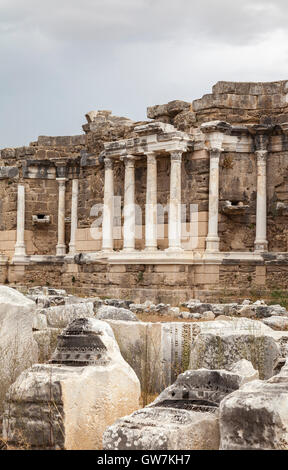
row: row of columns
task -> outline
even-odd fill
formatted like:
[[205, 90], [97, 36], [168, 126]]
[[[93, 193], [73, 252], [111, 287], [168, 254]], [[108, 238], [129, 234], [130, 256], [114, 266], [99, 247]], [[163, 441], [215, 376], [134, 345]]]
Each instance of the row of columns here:
[[[266, 177], [267, 169], [267, 163], [268, 149], [261, 149], [255, 150], [257, 171], [257, 188], [256, 211], [256, 235], [254, 245], [254, 252], [264, 252], [268, 250], [267, 231], [267, 181]], [[219, 203], [219, 162], [222, 149], [216, 148], [210, 148], [210, 165], [209, 188], [209, 207], [208, 230], [208, 235], [206, 239], [206, 251], [211, 252], [215, 252], [219, 251], [218, 221]]]
[[[13, 260], [15, 262], [25, 262], [27, 258], [25, 240], [25, 186], [20, 184], [18, 185], [17, 200], [17, 226], [15, 250]], [[57, 178], [59, 195], [58, 200], [58, 227], [57, 236], [58, 238], [56, 248], [56, 256], [66, 256], [65, 231], [65, 202], [66, 178]], [[71, 215], [71, 230], [68, 256], [74, 256], [76, 253], [76, 240], [77, 222], [78, 218], [77, 214], [78, 202], [78, 194], [79, 186], [78, 179], [74, 179], [72, 182], [72, 192]]]
[[[170, 155], [171, 160], [168, 238], [169, 244], [167, 251], [177, 252], [181, 250], [181, 173], [182, 151], [173, 151]], [[222, 149], [218, 148], [210, 148], [209, 202], [208, 233], [206, 240], [206, 252], [219, 252], [218, 220], [219, 200], [219, 162]], [[157, 156], [153, 153], [147, 153], [147, 177], [145, 227], [145, 251], [157, 251]], [[135, 157], [130, 154], [122, 158], [125, 166], [124, 189], [124, 216], [123, 239], [123, 251], [130, 252], [135, 250]], [[260, 148], [255, 151], [257, 162], [257, 176], [256, 231], [255, 252], [267, 251], [268, 244], [267, 240], [266, 201], [267, 184], [266, 180], [267, 148]], [[113, 160], [105, 157], [104, 201], [102, 231], [102, 251], [107, 252], [113, 251], [113, 215], [114, 193]], [[18, 185], [17, 206], [17, 234], [14, 257], [14, 261], [25, 261], [26, 251], [24, 235], [25, 231], [25, 185]], [[59, 190], [58, 207], [58, 238], [56, 248], [56, 256], [66, 256], [65, 231], [65, 202], [66, 178], [57, 178]], [[71, 227], [71, 234], [69, 246], [69, 255], [73, 257], [76, 253], [77, 214], [79, 183], [75, 178], [72, 182]]]
[[[170, 191], [168, 237], [169, 243], [168, 251], [181, 251], [181, 171], [182, 151], [171, 152]], [[208, 232], [206, 240], [206, 252], [219, 252], [218, 222], [219, 204], [219, 163], [222, 150], [220, 145], [210, 148], [209, 197]], [[155, 153], [147, 153], [147, 179], [145, 225], [145, 251], [157, 251], [157, 159]], [[266, 148], [255, 151], [257, 162], [257, 198], [255, 252], [267, 251], [268, 244], [267, 240], [266, 201], [266, 164], [268, 152]], [[124, 197], [124, 218], [123, 251], [131, 251], [135, 249], [135, 201], [135, 180], [134, 171], [135, 157], [126, 155], [123, 159], [125, 166]], [[105, 163], [103, 226], [103, 235], [102, 250], [107, 251], [113, 251], [113, 199], [114, 195], [113, 180], [113, 160], [106, 158]]]
[[[169, 217], [168, 240], [169, 238], [169, 251], [181, 251], [181, 171], [182, 151], [173, 151], [171, 155], [170, 188]], [[150, 251], [152, 252], [157, 250], [157, 156], [153, 153], [147, 153], [147, 174], [146, 197], [145, 228], [145, 251]], [[125, 165], [124, 188], [124, 203], [123, 252], [130, 252], [135, 250], [135, 159], [133, 155], [128, 155], [121, 158]], [[113, 171], [113, 160], [105, 157], [104, 200], [102, 234], [102, 251], [113, 251], [113, 202], [114, 194]]]

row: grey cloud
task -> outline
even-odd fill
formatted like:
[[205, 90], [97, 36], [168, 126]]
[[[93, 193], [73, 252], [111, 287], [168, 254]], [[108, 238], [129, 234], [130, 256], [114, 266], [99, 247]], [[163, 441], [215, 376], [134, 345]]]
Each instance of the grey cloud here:
[[245, 43], [257, 40], [261, 36], [277, 29], [286, 27], [288, 16], [288, 5], [286, 1], [241, 0], [235, 7], [235, 2], [228, 0], [204, 0], [200, 1], [182, 0], [173, 1], [167, 0], [81, 0], [52, 0], [48, 1], [30, 0], [4, 0], [0, 12], [0, 31], [4, 34], [10, 34], [16, 32], [20, 34], [38, 31], [54, 39], [69, 40], [95, 40], [103, 42], [136, 40], [140, 41], [177, 40], [181, 38], [193, 38], [197, 41], [207, 41], [212, 39], [217, 42], [226, 42]]
[[285, 1], [244, 0], [236, 4], [231, 0], [100, 0], [0, 0], [0, 61], [1, 65], [0, 84], [1, 95], [0, 118], [0, 147], [23, 145], [43, 134], [52, 135], [79, 134], [84, 120], [84, 114], [91, 109], [111, 109], [113, 113], [130, 117], [136, 120], [145, 119], [146, 106], [178, 99], [190, 101], [210, 91], [212, 84], [219, 80], [258, 81], [283, 79], [288, 78], [287, 34], [286, 30], [288, 6]]

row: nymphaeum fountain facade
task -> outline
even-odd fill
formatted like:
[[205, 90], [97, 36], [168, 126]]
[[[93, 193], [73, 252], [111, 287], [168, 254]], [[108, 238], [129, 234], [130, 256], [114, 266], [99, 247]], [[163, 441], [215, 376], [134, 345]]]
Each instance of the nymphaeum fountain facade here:
[[213, 93], [191, 103], [175, 102], [148, 109], [149, 122], [135, 123], [125, 118], [114, 117], [108, 112], [92, 112], [88, 114], [83, 136], [49, 138], [41, 136], [38, 141], [20, 149], [5, 149], [1, 151], [2, 219], [0, 235], [2, 282], [37, 282], [54, 282], [88, 292], [94, 289], [103, 294], [132, 295], [142, 298], [149, 292], [152, 297], [185, 299], [195, 294], [219, 292], [224, 288], [245, 290], [261, 286], [272, 287], [276, 282], [280, 288], [287, 286], [287, 221], [288, 197], [287, 184], [288, 172], [286, 110], [286, 82], [275, 82], [271, 84], [237, 84], [222, 82], [214, 86]]

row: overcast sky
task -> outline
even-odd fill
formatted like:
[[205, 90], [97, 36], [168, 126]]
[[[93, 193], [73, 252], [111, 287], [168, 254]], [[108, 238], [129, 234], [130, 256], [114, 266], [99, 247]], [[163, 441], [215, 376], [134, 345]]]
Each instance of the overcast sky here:
[[164, 103], [174, 99], [182, 99], [190, 101], [210, 92], [212, 85], [220, 80], [251, 81], [270, 81], [288, 78], [288, 0], [242, 0], [237, 2], [230, 0], [29, 0], [0, 0], [0, 78], [1, 92], [0, 115], [0, 148], [25, 145], [36, 139], [38, 135], [70, 135], [82, 133], [82, 126], [85, 122], [85, 112], [96, 109], [110, 109], [114, 114], [123, 115], [138, 120], [146, 119], [146, 106]]

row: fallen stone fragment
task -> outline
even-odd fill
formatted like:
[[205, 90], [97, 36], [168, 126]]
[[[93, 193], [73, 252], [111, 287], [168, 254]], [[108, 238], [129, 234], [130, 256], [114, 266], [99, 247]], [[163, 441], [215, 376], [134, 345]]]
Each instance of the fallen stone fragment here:
[[103, 305], [97, 310], [96, 317], [100, 320], [111, 319], [115, 320], [132, 321], [139, 321], [135, 314], [129, 310], [127, 309], [110, 306]]
[[130, 304], [134, 303], [133, 302], [129, 300], [111, 299], [105, 299], [104, 302], [105, 305], [107, 305], [115, 307], [129, 309]]
[[106, 450], [205, 450], [219, 449], [219, 437], [218, 406], [225, 396], [238, 388], [253, 377], [258, 377], [258, 373], [253, 368], [251, 364], [246, 363], [238, 366], [238, 373], [221, 370], [209, 370], [203, 369], [195, 371], [188, 371], [178, 376], [176, 382], [162, 392], [156, 400], [147, 407], [119, 420], [106, 430], [103, 437], [103, 445]]
[[213, 312], [211, 311], [207, 311], [202, 314], [202, 318], [208, 320], [214, 320], [215, 318], [215, 316]]
[[29, 367], [38, 360], [38, 349], [37, 344], [33, 338], [32, 329], [36, 314], [36, 304], [16, 290], [5, 286], [0, 286], [0, 376], [1, 384], [11, 383], [11, 379], [15, 379], [25, 368]]
[[272, 336], [273, 331], [261, 322], [247, 319], [234, 320], [225, 322], [214, 320], [214, 322], [207, 322], [199, 323], [202, 332], [195, 339], [191, 348], [189, 369], [205, 368], [212, 369], [228, 369], [234, 363], [242, 359], [246, 359], [252, 363], [255, 369], [259, 370], [260, 378], [267, 379], [271, 377], [274, 373], [274, 368], [277, 364], [280, 354], [280, 350], [278, 345]]
[[255, 317], [256, 315], [256, 309], [254, 305], [244, 305], [238, 312], [239, 316], [248, 318]]
[[94, 306], [92, 302], [82, 303], [52, 307], [45, 309], [40, 309], [39, 313], [46, 315], [47, 319], [48, 325], [55, 328], [63, 328], [67, 326], [73, 319], [85, 317], [94, 317]]
[[265, 382], [257, 380], [246, 384], [238, 390], [234, 392], [223, 400], [220, 405], [220, 421], [221, 443], [220, 449], [225, 450], [286, 450], [288, 446], [288, 371], [284, 368], [279, 375], [274, 376]]
[[32, 327], [33, 331], [38, 330], [43, 330], [47, 328], [48, 327], [46, 314], [45, 315], [41, 313], [36, 313], [35, 318], [34, 316]]
[[262, 320], [264, 324], [270, 327], [274, 330], [288, 330], [288, 319], [287, 317], [279, 316], [272, 316], [268, 318], [266, 318]]
[[135, 373], [122, 357], [110, 326], [106, 323], [92, 318], [81, 318], [73, 321], [61, 334], [50, 364], [38, 364], [23, 372], [9, 390], [3, 420], [3, 437], [12, 446], [17, 448], [24, 440], [31, 449], [102, 449], [102, 436], [105, 428], [115, 422], [115, 420], [136, 410], [139, 405], [140, 385]]

